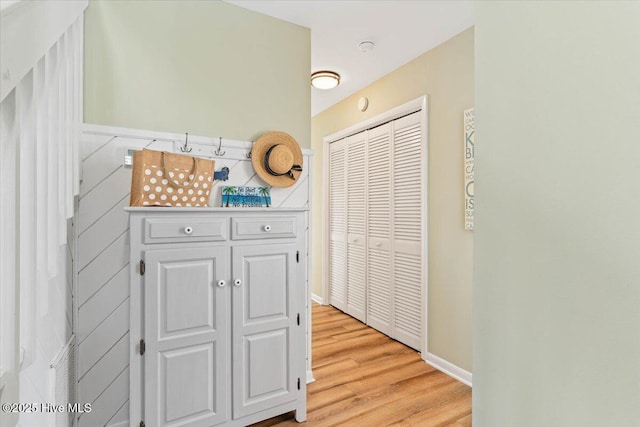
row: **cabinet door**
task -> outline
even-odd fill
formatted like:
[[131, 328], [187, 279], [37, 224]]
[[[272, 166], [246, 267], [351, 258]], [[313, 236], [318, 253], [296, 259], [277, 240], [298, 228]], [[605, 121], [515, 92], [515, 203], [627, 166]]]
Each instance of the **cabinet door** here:
[[233, 405], [233, 416], [237, 418], [295, 400], [296, 396], [297, 367], [304, 359], [304, 343], [297, 326], [297, 308], [301, 308], [299, 293], [304, 291], [304, 281], [296, 279], [296, 244], [269, 245], [237, 246], [232, 248], [233, 291], [232, 297]]
[[212, 426], [228, 419], [228, 393], [230, 382], [228, 352], [229, 340], [229, 283], [222, 287], [218, 286], [218, 280], [228, 280], [229, 249], [225, 247], [201, 247], [180, 249], [150, 250], [145, 253], [147, 268], [144, 287], [144, 332], [146, 344], [146, 352], [144, 358], [144, 382], [145, 424], [151, 426], [180, 425], [201, 426]]

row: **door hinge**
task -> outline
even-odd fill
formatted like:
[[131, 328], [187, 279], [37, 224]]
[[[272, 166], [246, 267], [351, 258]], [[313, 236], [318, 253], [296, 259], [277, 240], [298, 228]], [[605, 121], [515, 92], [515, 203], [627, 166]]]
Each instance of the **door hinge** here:
[[145, 427], [145, 425], [144, 421], [140, 421], [139, 426], [140, 427]]
[[145, 269], [145, 264], [144, 260], [141, 259], [139, 263], [139, 272], [142, 277], [145, 273], [146, 267]]
[[301, 382], [299, 377], [297, 380], [297, 389], [300, 390], [301, 386]]
[[299, 251], [296, 251], [296, 262], [299, 263]]
[[300, 315], [298, 312], [297, 317], [297, 324], [299, 327], [300, 323]]
[[144, 340], [145, 339], [140, 339], [139, 344], [139, 351], [140, 355], [144, 355], [146, 350], [146, 344]]

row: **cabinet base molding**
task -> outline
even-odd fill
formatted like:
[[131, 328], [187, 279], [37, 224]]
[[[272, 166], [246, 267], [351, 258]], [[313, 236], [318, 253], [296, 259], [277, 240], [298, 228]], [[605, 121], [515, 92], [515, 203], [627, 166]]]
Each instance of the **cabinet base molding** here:
[[316, 381], [314, 377], [313, 376], [313, 372], [309, 370], [307, 371], [306, 380], [307, 384], [308, 384], [312, 383]]

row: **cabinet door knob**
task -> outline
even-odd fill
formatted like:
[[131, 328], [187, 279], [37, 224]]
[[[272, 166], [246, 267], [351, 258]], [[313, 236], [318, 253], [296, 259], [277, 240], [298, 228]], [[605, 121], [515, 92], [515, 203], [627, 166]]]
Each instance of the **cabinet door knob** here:
[[270, 229], [273, 228], [269, 225], [265, 225], [264, 227], [264, 231], [268, 232], [272, 230]]
[[219, 280], [217, 284], [219, 288], [220, 286], [221, 288], [225, 286], [226, 285], [226, 281], [224, 280]]
[[376, 247], [379, 247], [383, 244], [381, 242], [376, 242]]
[[190, 226], [186, 226], [188, 227], [185, 227], [184, 232], [185, 234], [190, 235], [192, 234], [193, 230], [194, 229]]
[[236, 287], [240, 286], [242, 282], [241, 281], [240, 279], [235, 279], [234, 284]]

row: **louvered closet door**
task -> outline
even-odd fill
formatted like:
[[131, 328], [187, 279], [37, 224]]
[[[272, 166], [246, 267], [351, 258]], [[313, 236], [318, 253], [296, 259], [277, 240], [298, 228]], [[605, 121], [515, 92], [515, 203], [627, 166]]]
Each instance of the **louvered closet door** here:
[[393, 338], [420, 351], [423, 322], [422, 315], [423, 296], [422, 249], [422, 202], [426, 197], [426, 189], [422, 189], [422, 169], [427, 166], [422, 164], [422, 150], [424, 146], [421, 134], [421, 113], [415, 113], [393, 121], [393, 186], [392, 190], [393, 200], [392, 216], [394, 295], [393, 319], [394, 327]]
[[346, 284], [347, 280], [346, 275], [346, 170], [346, 139], [329, 144], [329, 171], [330, 175], [329, 194], [329, 234], [330, 238], [329, 249], [329, 303], [342, 311], [346, 311]]
[[368, 233], [367, 266], [368, 280], [367, 297], [367, 324], [388, 335], [392, 335], [392, 311], [393, 305], [389, 302], [393, 300], [391, 261], [391, 161], [390, 153], [391, 122], [369, 131], [368, 140]]
[[347, 228], [347, 306], [345, 312], [361, 321], [366, 323], [366, 228], [367, 206], [366, 202], [367, 194], [367, 165], [366, 152], [367, 132], [362, 132], [347, 138]]

